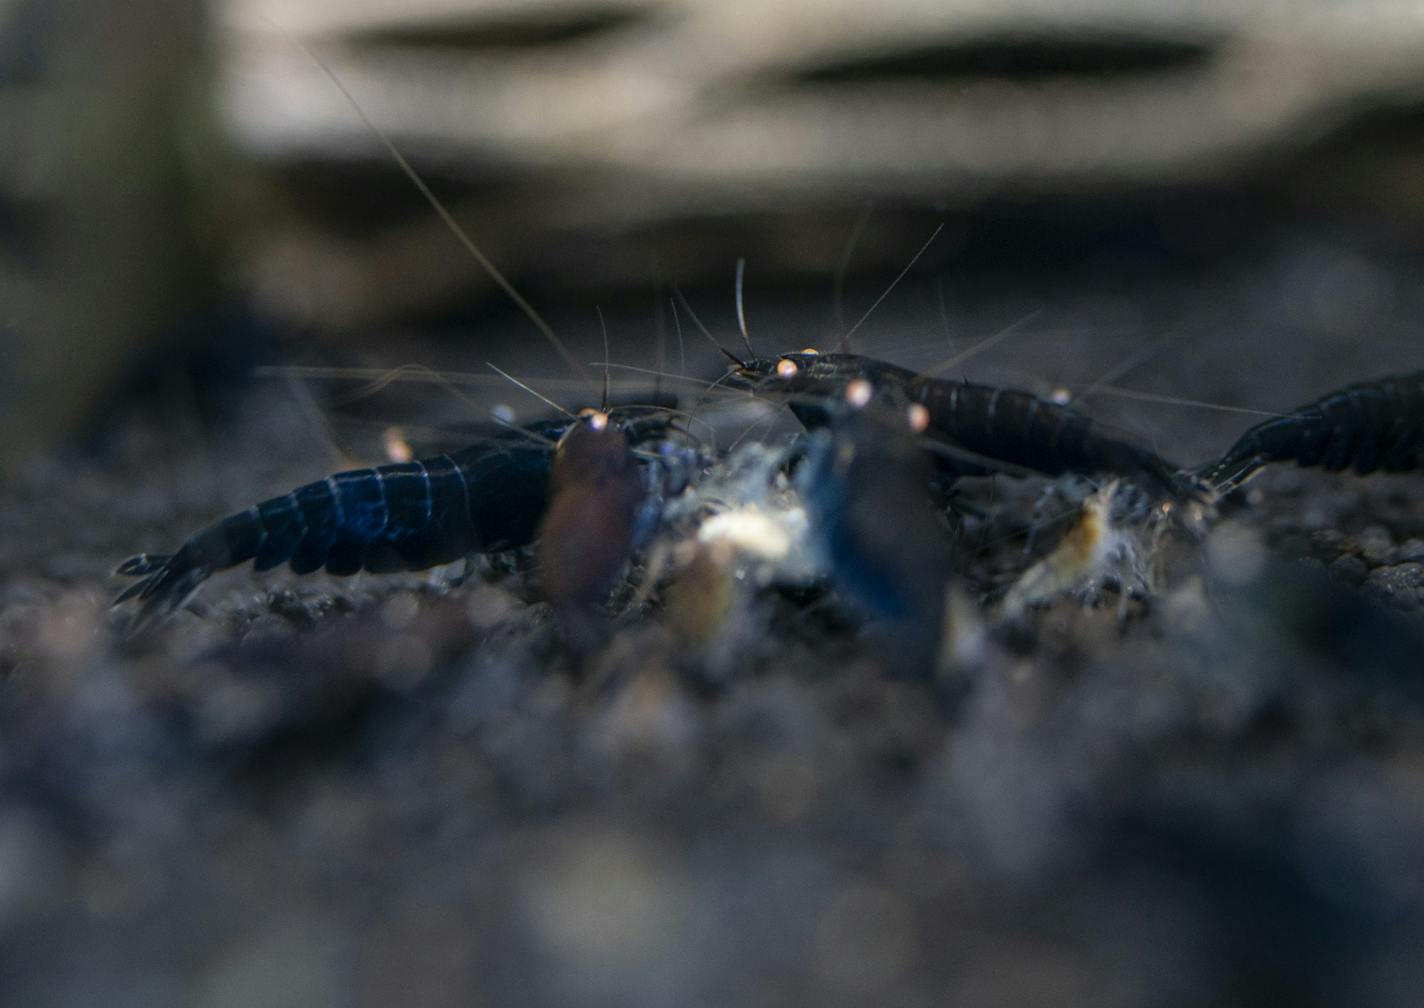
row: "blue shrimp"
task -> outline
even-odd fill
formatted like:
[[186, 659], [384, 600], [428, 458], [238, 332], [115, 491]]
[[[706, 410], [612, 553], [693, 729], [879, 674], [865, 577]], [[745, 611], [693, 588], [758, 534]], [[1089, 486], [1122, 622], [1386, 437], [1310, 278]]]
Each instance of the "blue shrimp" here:
[[[121, 591], [114, 605], [136, 599], [141, 605], [134, 627], [139, 628], [181, 606], [210, 575], [251, 560], [257, 572], [287, 564], [300, 576], [324, 568], [332, 576], [424, 570], [474, 554], [516, 549], [533, 544], [558, 489], [550, 480], [561, 446], [598, 416], [617, 437], [627, 457], [626, 475], [637, 487], [628, 493], [630, 550], [642, 547], [657, 528], [665, 501], [684, 490], [704, 464], [699, 449], [669, 437], [668, 411], [660, 407], [623, 407], [607, 413], [539, 421], [520, 428], [503, 430], [474, 445], [450, 453], [334, 474], [233, 514], [193, 534], [171, 555], [141, 554], [123, 562], [116, 573], [141, 579]], [[607, 489], [572, 479], [592, 497]], [[580, 530], [569, 526], [566, 533], [576, 541]]]
[[946, 592], [958, 566], [947, 528], [928, 492], [929, 458], [919, 442], [928, 418], [922, 405], [906, 402], [894, 388], [875, 391], [865, 379], [851, 381], [841, 402], [824, 404], [830, 409], [828, 426], [812, 431], [794, 479], [834, 586], [857, 610], [884, 631], [881, 649], [890, 670], [914, 677], [934, 674], [943, 637]]
[[115, 605], [134, 599], [142, 603], [134, 627], [140, 627], [181, 606], [206, 578], [219, 571], [251, 560], [255, 571], [265, 571], [287, 563], [295, 574], [304, 575], [324, 567], [331, 575], [346, 576], [364, 570], [376, 573], [426, 569], [476, 553], [516, 548], [531, 542], [548, 497], [549, 469], [555, 441], [571, 424], [557, 419], [499, 433], [481, 443], [448, 454], [338, 473], [262, 502], [193, 533], [172, 555], [140, 554], [120, 564], [118, 575], [141, 578], [118, 594]]

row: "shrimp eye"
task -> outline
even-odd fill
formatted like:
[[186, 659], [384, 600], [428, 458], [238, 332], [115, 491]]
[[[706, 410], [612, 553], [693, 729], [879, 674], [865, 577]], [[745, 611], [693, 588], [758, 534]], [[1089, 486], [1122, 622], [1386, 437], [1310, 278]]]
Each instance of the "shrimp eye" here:
[[778, 377], [788, 380], [795, 377], [799, 372], [800, 369], [796, 362], [788, 358], [781, 358], [776, 366], [776, 373]]
[[907, 409], [907, 420], [911, 429], [917, 433], [925, 431], [929, 425], [930, 415], [928, 410], [922, 403], [911, 403]]
[[578, 412], [578, 419], [585, 421], [592, 430], [601, 431], [607, 427], [610, 421], [609, 415], [603, 411], [589, 407], [585, 407]]
[[873, 386], [868, 380], [861, 378], [853, 380], [847, 384], [845, 392], [847, 401], [856, 408], [864, 408], [870, 401], [873, 394]]
[[813, 347], [805, 347], [800, 352], [801, 354], [807, 356], [815, 356], [819, 355], [819, 351]]
[[386, 457], [390, 462], [397, 463], [410, 462], [414, 457], [414, 452], [401, 428], [397, 426], [387, 427], [383, 432], [382, 439]]

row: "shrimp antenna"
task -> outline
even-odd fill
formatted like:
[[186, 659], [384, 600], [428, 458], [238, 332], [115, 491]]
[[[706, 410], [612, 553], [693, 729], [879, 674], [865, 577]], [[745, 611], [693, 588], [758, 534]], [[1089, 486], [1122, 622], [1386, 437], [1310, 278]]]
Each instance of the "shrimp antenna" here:
[[1131, 400], [1179, 406], [1196, 409], [1274, 418], [1291, 418], [1311, 415], [1300, 413], [1285, 413], [1242, 407], [1123, 388], [1112, 385], [1096, 385], [1093, 389], [1093, 393]]
[[607, 412], [610, 398], [610, 367], [611, 355], [607, 328], [601, 306], [595, 305], [595, 310], [599, 320], [603, 346], [604, 369], [601, 411]]
[[654, 382], [654, 399], [661, 399], [662, 372], [667, 369], [666, 356], [666, 319], [661, 293], [661, 272], [656, 249], [651, 255], [651, 263], [654, 305], [655, 347], [655, 370], [659, 373]]
[[745, 368], [747, 364], [720, 344], [705, 326], [692, 308], [686, 297], [678, 286], [674, 283], [673, 288], [675, 296], [692, 319], [696, 326], [713, 346], [740, 368]]
[[683, 337], [680, 319], [675, 299], [670, 298], [669, 302], [674, 324], [679, 353], [679, 369], [681, 374], [686, 374], [687, 370], [685, 343]]
[[744, 278], [746, 261], [744, 257], [739, 257], [736, 262], [735, 283], [735, 302], [738, 321], [744, 344], [750, 359], [756, 359], [756, 354], [750, 343], [745, 316], [743, 295], [744, 291]]
[[952, 357], [933, 366], [924, 373], [930, 376], [936, 376], [979, 354], [1016, 333], [1042, 315], [1043, 309], [1036, 309], [998, 331]]
[[295, 46], [302, 50], [331, 81], [372, 134], [378, 138], [401, 170], [463, 247], [505, 294], [515, 303], [577, 375], [585, 376], [586, 372], [548, 323], [480, 249], [382, 128], [373, 121], [348, 88], [328, 65], [312, 48], [274, 21], [263, 18]]
[[1102, 388], [1111, 386], [1118, 380], [1160, 354], [1188, 334], [1188, 330], [1183, 326], [1176, 332], [1168, 335], [1134, 352], [1095, 379], [1090, 385], [1073, 397], [1074, 401], [1080, 401], [1094, 394]]
[[837, 352], [848, 343], [851, 337], [898, 285], [908, 273], [918, 260], [935, 240], [946, 225], [942, 221], [930, 236], [897, 276], [857, 322], [844, 334], [831, 352]]
[[538, 392], [527, 384], [515, 378], [492, 363], [486, 361], [486, 366], [511, 383], [550, 406], [571, 419], [577, 419], [574, 414], [549, 398]]
[[491, 420], [499, 427], [532, 442], [549, 447], [557, 447], [557, 440], [518, 425], [511, 420], [501, 416], [496, 412], [492, 411], [489, 415]]
[[[846, 274], [852, 257], [862, 235], [869, 222], [875, 206], [874, 201], [869, 201], [855, 223], [838, 262], [833, 283], [833, 306], [837, 327], [843, 333], [846, 327], [844, 311], [844, 290]], [[847, 340], [845, 348], [848, 352], [852, 349]]]
[[[618, 362], [601, 362], [592, 362], [594, 366], [605, 366], [612, 369], [630, 373], [650, 376], [656, 379], [660, 375], [665, 378], [671, 378], [683, 383], [699, 386], [704, 392], [717, 383], [708, 381], [699, 377], [671, 372], [660, 372], [655, 369], [642, 367]], [[727, 393], [738, 398], [744, 398], [741, 392], [731, 389], [722, 389]]]

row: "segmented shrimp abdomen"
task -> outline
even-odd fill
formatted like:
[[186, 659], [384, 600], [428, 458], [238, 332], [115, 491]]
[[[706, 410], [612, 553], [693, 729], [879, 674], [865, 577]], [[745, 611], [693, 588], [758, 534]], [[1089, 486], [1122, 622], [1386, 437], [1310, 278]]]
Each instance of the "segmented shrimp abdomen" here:
[[422, 460], [341, 472], [254, 505], [194, 533], [172, 556], [136, 556], [118, 567], [120, 574], [142, 578], [119, 594], [115, 604], [135, 597], [143, 603], [139, 623], [179, 606], [210, 574], [251, 560], [255, 570], [264, 571], [288, 563], [295, 574], [306, 574], [324, 567], [328, 573], [343, 577], [364, 569], [375, 573], [424, 569], [460, 559], [470, 553], [523, 546], [531, 542], [548, 498], [549, 446], [541, 441], [509, 438]]
[[1135, 479], [1175, 496], [1189, 495], [1194, 491], [1178, 475], [1176, 467], [1148, 449], [1112, 435], [1085, 414], [1021, 390], [922, 378], [915, 386], [916, 397], [930, 412], [930, 431], [956, 445], [985, 458], [1052, 476], [1068, 473], [1109, 472]]
[[1224, 493], [1237, 488], [1267, 464], [1292, 460], [1300, 466], [1339, 471], [1351, 468], [1362, 476], [1376, 471], [1403, 472], [1418, 470], [1424, 462], [1424, 371], [1349, 385], [1293, 411], [1291, 415], [1272, 418], [1248, 430], [1223, 455], [1201, 467], [1202, 476]]

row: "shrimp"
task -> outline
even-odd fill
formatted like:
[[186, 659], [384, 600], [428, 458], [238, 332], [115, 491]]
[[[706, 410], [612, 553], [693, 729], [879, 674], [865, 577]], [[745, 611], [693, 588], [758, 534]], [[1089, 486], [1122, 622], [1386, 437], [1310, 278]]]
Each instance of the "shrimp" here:
[[821, 354], [811, 350], [774, 357], [738, 361], [733, 375], [758, 393], [783, 400], [808, 430], [827, 426], [833, 405], [852, 382], [863, 379], [876, 389], [893, 388], [908, 401], [922, 406], [928, 411], [927, 435], [953, 450], [940, 463], [952, 475], [983, 475], [997, 471], [1028, 471], [1051, 476], [1073, 473], [1105, 472], [1138, 480], [1158, 492], [1174, 498], [1198, 495], [1191, 476], [1145, 447], [1113, 435], [1081, 412], [1020, 390], [933, 378], [877, 359], [851, 354]]
[[1340, 471], [1353, 467], [1358, 474], [1416, 471], [1424, 464], [1424, 370], [1345, 386], [1294, 410], [1290, 415], [1272, 418], [1248, 430], [1224, 454], [1198, 468], [1200, 477], [1222, 494], [1231, 493], [1259, 473], [1268, 463], [1293, 460], [1300, 466]]
[[[335, 474], [229, 516], [191, 535], [173, 555], [141, 554], [119, 564], [118, 575], [140, 578], [117, 596], [114, 605], [135, 599], [141, 603], [134, 630], [182, 605], [212, 573], [250, 561], [258, 572], [288, 563], [296, 575], [324, 567], [332, 575], [426, 569], [476, 553], [527, 547], [543, 527], [545, 539], [559, 540], [568, 524], [559, 517], [566, 510], [607, 508], [618, 541], [606, 553], [622, 557], [658, 523], [660, 504], [694, 477], [698, 453], [666, 442], [667, 411], [656, 407], [630, 409], [627, 429], [609, 425], [607, 374], [605, 370], [603, 424], [595, 433], [591, 422], [572, 415], [511, 430], [452, 453]], [[321, 58], [301, 41], [293, 40], [329, 79], [470, 256], [522, 312], [579, 378], [586, 371], [553, 329], [487, 257], [386, 134]], [[551, 595], [557, 608], [569, 611], [609, 580], [620, 565], [586, 560], [569, 568], [555, 561]], [[607, 490], [595, 472], [582, 472], [579, 461], [604, 431], [611, 444], [616, 435], [624, 461], [612, 498], [581, 502], [574, 487], [583, 486], [598, 495]], [[657, 450], [634, 455], [628, 448], [656, 440]], [[552, 498], [558, 512], [544, 523]], [[552, 469], [568, 473], [550, 482]], [[626, 524], [630, 545], [621, 545]]]
[[423, 569], [457, 560], [471, 553], [520, 547], [531, 542], [548, 495], [549, 471], [554, 441], [570, 424], [567, 420], [537, 422], [521, 429], [501, 432], [485, 441], [450, 454], [338, 473], [262, 502], [194, 533], [171, 555], [140, 554], [119, 564], [118, 575], [141, 578], [117, 595], [115, 606], [134, 598], [141, 603], [135, 630], [182, 605], [211, 574], [250, 561], [257, 572], [288, 564], [295, 575], [305, 575], [323, 567], [332, 575], [347, 576], [365, 570], [376, 573]]
[[[338, 473], [260, 503], [194, 533], [172, 554], [140, 554], [119, 564], [116, 574], [140, 578], [117, 595], [115, 606], [133, 599], [141, 603], [134, 630], [181, 606], [210, 575], [251, 560], [257, 572], [288, 564], [294, 574], [303, 575], [324, 567], [333, 576], [422, 570], [477, 554], [516, 549], [532, 544], [556, 488], [550, 485], [559, 445], [588, 422], [567, 416], [504, 430], [461, 450], [410, 461]], [[650, 442], [657, 450], [630, 455], [632, 475], [653, 494], [640, 490], [635, 503], [649, 499], [657, 504], [692, 478], [677, 446], [664, 446], [667, 416], [635, 408], [620, 439], [635, 446]], [[638, 529], [654, 524], [658, 514], [636, 513]]]
[[928, 419], [923, 405], [903, 401], [894, 387], [878, 392], [862, 377], [848, 384], [842, 401], [834, 405], [829, 425], [812, 432], [803, 462], [796, 473], [796, 483], [835, 586], [863, 615], [884, 628], [884, 651], [891, 669], [916, 676], [934, 673], [943, 636], [946, 591], [957, 567], [947, 529], [928, 493], [928, 461], [917, 440]]
[[639, 507], [647, 491], [625, 431], [601, 411], [589, 411], [563, 434], [553, 455], [549, 481], [549, 501], [539, 525], [537, 547], [543, 591], [553, 607], [569, 647], [577, 657], [586, 655], [600, 644], [607, 631], [600, 612], [633, 550]]

